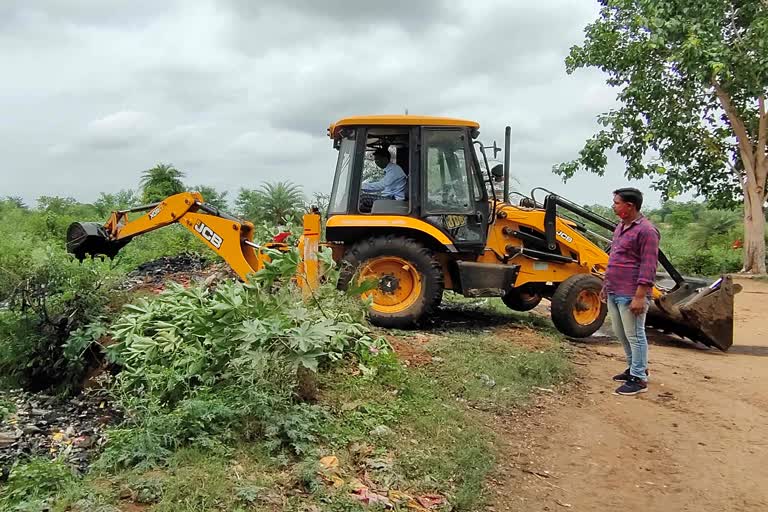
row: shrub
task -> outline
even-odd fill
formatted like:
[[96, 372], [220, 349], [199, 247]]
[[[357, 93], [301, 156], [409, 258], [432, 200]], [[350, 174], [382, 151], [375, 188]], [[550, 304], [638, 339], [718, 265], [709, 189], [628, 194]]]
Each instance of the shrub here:
[[17, 385], [37, 390], [53, 386], [63, 389], [74, 387], [86, 366], [84, 359], [68, 359], [64, 357], [66, 341], [72, 331], [86, 325], [105, 311], [117, 275], [107, 262], [95, 261], [82, 264], [75, 261], [60, 248], [48, 245], [28, 251], [15, 267], [5, 268], [10, 277], [11, 286], [4, 290], [8, 308], [0, 312], [0, 374]]
[[[0, 201], [0, 379], [6, 384], [18, 385], [37, 390], [51, 386], [64, 390], [75, 387], [91, 359], [100, 357], [90, 343], [99, 338], [106, 328], [97, 322], [117, 300], [114, 285], [124, 273], [147, 261], [161, 256], [177, 254], [192, 247], [208, 251], [191, 233], [179, 226], [173, 226], [139, 237], [125, 248], [114, 261], [88, 260], [82, 264], [75, 261], [66, 253], [64, 246], [66, 229], [72, 221], [104, 221], [104, 209], [112, 205], [132, 200], [128, 193], [113, 197], [103, 197], [98, 206], [85, 205], [68, 198], [41, 197], [38, 210], [31, 210], [11, 200]], [[73, 331], [76, 336], [67, 341]], [[85, 330], [92, 322], [95, 327]]]
[[166, 292], [151, 300], [141, 299], [127, 306], [109, 330], [115, 343], [106, 349], [110, 359], [123, 367], [116, 380], [115, 394], [129, 415], [128, 429], [116, 430], [103, 459], [106, 466], [161, 465], [177, 447], [188, 445], [218, 449], [236, 436], [263, 438], [274, 451], [286, 447], [294, 454], [304, 454], [315, 441], [324, 412], [309, 404], [301, 403], [301, 398], [312, 398], [313, 372], [348, 355], [366, 353], [372, 347], [385, 348], [370, 336], [364, 323], [365, 309], [353, 290], [347, 293], [334, 287], [338, 274], [328, 253], [322, 253], [326, 281], [307, 304], [292, 280], [298, 263], [298, 252], [272, 253], [272, 260], [246, 284], [227, 280], [212, 291], [201, 286], [170, 286]]
[[27, 511], [48, 510], [46, 503], [50, 497], [75, 479], [67, 465], [58, 460], [51, 461], [46, 459], [34, 459], [24, 463], [18, 463], [11, 469], [7, 484], [0, 489], [0, 509], [7, 511]]

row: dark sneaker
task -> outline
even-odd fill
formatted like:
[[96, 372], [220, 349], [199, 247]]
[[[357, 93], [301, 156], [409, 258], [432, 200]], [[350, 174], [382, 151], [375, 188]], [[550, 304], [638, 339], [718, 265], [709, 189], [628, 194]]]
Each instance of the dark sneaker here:
[[[618, 382], [626, 382], [631, 376], [630, 371], [629, 369], [625, 369], [625, 371], [612, 377], [612, 380]], [[649, 373], [648, 369], [647, 368], [645, 372], [647, 377]]]
[[615, 390], [614, 394], [620, 395], [624, 395], [628, 396], [635, 395], [641, 393], [647, 392], [647, 384], [642, 380], [634, 376], [630, 376], [630, 378], [621, 386]]
[[629, 369], [625, 369], [621, 374], [616, 375], [612, 377], [612, 380], [618, 382], [625, 382], [631, 377]]

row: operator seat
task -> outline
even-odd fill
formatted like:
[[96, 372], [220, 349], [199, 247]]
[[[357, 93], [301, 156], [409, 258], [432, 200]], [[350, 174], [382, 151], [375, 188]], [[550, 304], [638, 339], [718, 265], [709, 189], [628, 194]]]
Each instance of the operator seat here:
[[371, 214], [376, 214], [383, 215], [381, 214], [398, 215], [407, 215], [409, 212], [409, 203], [407, 200], [403, 201], [387, 199], [378, 199], [373, 202], [371, 210]]

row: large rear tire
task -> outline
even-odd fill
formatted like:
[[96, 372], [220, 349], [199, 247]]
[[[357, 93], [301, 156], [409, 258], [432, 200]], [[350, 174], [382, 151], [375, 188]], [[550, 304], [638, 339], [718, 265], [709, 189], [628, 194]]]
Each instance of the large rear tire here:
[[555, 326], [559, 331], [567, 336], [575, 338], [585, 338], [590, 336], [600, 328], [604, 322], [607, 312], [607, 305], [601, 301], [600, 294], [602, 287], [602, 281], [597, 277], [590, 274], [578, 274], [570, 277], [561, 283], [557, 288], [551, 299], [551, 317]]
[[444, 283], [441, 265], [434, 257], [432, 252], [414, 240], [395, 236], [374, 237], [358, 243], [348, 250], [342, 259], [340, 276], [338, 285], [340, 289], [347, 289], [350, 283], [361, 283], [372, 278], [378, 282], [377, 288], [365, 293], [364, 297], [373, 297], [373, 303], [369, 311], [370, 322], [376, 325], [388, 328], [407, 328], [415, 326], [438, 306], [442, 299]]

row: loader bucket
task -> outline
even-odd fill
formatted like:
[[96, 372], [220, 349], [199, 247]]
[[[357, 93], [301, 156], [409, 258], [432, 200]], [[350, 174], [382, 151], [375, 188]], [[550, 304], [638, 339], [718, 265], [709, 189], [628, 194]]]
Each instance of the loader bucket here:
[[127, 243], [127, 240], [115, 241], [110, 239], [107, 232], [101, 224], [93, 222], [74, 222], [68, 227], [66, 240], [67, 251], [72, 254], [81, 261], [87, 256], [107, 256], [111, 258], [115, 256], [120, 249]]
[[654, 301], [648, 313], [647, 323], [652, 326], [704, 344], [725, 351], [733, 344], [733, 327], [734, 295], [741, 290], [741, 286], [733, 283], [731, 276], [723, 276], [710, 285], [699, 287], [687, 280], [673, 290]]

